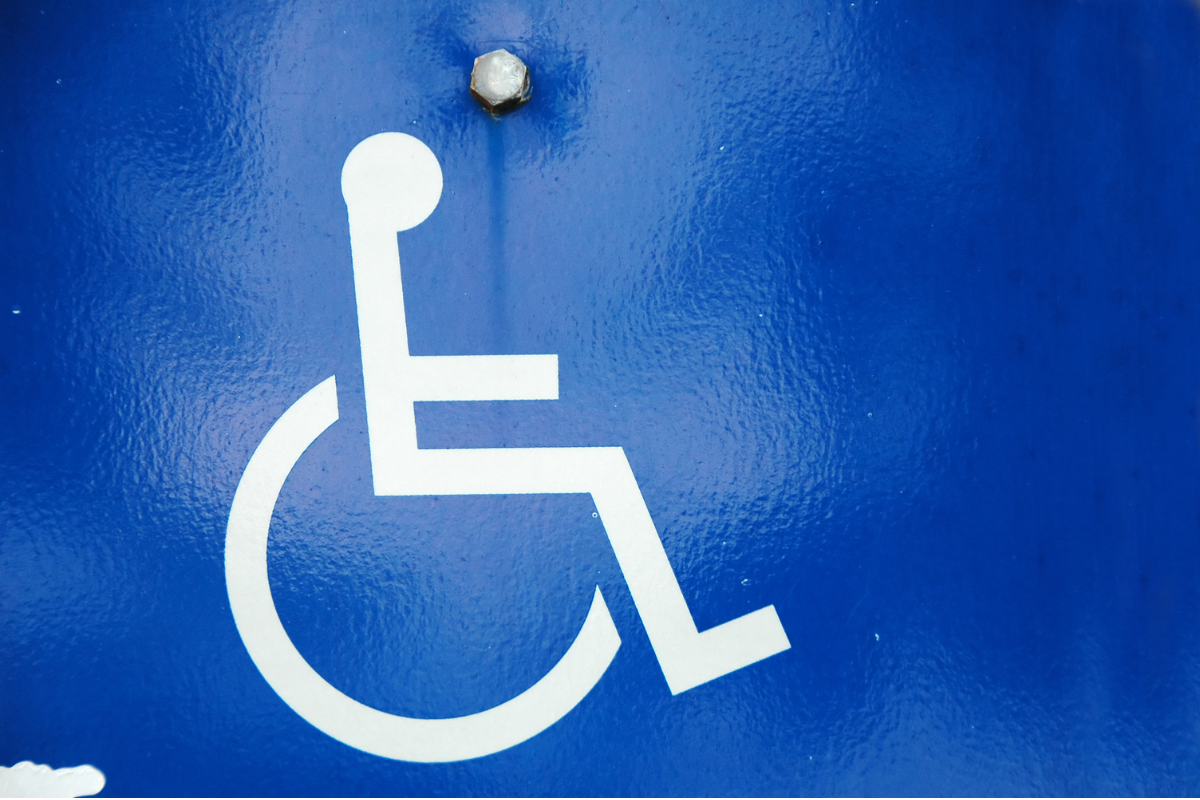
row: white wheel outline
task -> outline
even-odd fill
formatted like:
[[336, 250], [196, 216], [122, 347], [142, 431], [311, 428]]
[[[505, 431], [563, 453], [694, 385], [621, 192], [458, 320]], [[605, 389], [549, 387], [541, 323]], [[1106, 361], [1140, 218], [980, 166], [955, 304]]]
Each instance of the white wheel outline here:
[[420, 719], [390, 714], [359, 703], [330, 685], [305, 661], [288, 636], [275, 608], [268, 578], [267, 547], [271, 519], [277, 498], [290, 472], [308, 447], [339, 418], [335, 378], [331, 376], [301, 397], [272, 425], [252, 456], [236, 490], [228, 524], [225, 551], [226, 582], [235, 623], [251, 658], [272, 689], [301, 717], [331, 737], [360, 750], [391, 759], [428, 763], [466, 760], [493, 754], [525, 741], [561, 719], [587, 695], [607, 669], [622, 643], [598, 586], [587, 616], [574, 642], [557, 664], [530, 688], [506, 702], [478, 713], [454, 718]]

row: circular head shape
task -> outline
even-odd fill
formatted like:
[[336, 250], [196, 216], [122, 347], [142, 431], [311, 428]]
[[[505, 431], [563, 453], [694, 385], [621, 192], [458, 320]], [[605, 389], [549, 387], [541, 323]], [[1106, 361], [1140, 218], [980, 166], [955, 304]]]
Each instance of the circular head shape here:
[[442, 172], [436, 156], [423, 142], [405, 133], [389, 132], [374, 135], [360, 142], [347, 157], [342, 170], [341, 186], [352, 224], [362, 224], [400, 232], [415, 227], [427, 218], [437, 206], [443, 186]]

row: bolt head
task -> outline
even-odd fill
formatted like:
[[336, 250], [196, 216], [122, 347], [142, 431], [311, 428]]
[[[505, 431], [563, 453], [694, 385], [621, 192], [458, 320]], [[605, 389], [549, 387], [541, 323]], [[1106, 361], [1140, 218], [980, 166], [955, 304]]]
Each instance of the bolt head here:
[[494, 114], [507, 112], [526, 102], [530, 95], [530, 82], [529, 71], [521, 59], [504, 49], [500, 49], [480, 56], [475, 59], [470, 88], [471, 93], [486, 110]]

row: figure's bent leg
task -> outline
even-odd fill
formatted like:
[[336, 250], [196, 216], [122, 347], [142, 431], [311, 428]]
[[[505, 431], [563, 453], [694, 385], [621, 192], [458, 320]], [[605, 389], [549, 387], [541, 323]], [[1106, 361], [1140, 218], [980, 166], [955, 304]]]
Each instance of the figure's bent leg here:
[[403, 494], [502, 494], [591, 493], [671, 692], [677, 694], [787, 649], [791, 646], [772, 605], [703, 632], [698, 631], [624, 452], [620, 447], [592, 447], [588, 448], [535, 448], [418, 450], [406, 465]]
[[790, 644], [773, 606], [768, 606], [699, 633], [625, 455], [620, 448], [606, 448], [603, 475], [592, 489], [593, 498], [671, 693], [675, 695], [790, 648]]

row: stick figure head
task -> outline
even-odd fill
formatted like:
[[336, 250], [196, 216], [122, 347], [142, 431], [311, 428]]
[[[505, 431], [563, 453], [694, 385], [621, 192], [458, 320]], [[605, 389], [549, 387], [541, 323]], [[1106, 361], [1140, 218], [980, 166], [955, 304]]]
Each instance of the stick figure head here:
[[395, 231], [403, 231], [414, 227], [426, 219], [438, 205], [443, 184], [442, 172], [436, 156], [423, 142], [405, 133], [389, 132], [371, 136], [356, 145], [345, 160], [340, 183], [352, 222]]

